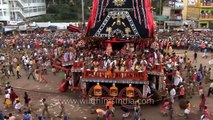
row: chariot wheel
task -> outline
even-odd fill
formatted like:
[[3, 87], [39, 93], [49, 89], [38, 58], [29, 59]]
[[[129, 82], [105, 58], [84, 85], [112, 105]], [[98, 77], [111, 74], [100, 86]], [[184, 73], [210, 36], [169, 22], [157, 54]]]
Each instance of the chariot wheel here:
[[[110, 94], [109, 90], [106, 86], [102, 85], [100, 85], [102, 88], [102, 96], [100, 97], [108, 97]], [[95, 85], [91, 87], [88, 92], [88, 96], [93, 96], [91, 97], [95, 96], [94, 93], [94, 87], [97, 85]]]
[[127, 97], [126, 94], [126, 89], [127, 87], [123, 88], [119, 93], [119, 98], [122, 99], [123, 99], [120, 104], [125, 108], [130, 109], [134, 109], [135, 103], [137, 100], [142, 98], [143, 96], [141, 92], [138, 88], [134, 87], [133, 86], [134, 90], [134, 97], [132, 98]]

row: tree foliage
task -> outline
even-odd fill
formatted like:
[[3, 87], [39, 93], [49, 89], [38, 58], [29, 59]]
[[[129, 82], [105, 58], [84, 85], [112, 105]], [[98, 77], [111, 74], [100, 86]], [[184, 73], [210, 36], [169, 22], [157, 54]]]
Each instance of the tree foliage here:
[[[81, 10], [81, 0], [46, 0], [47, 10], [47, 14], [43, 16], [42, 16], [37, 20], [40, 21], [81, 21], [82, 16], [81, 15], [82, 11]], [[84, 0], [85, 2], [85, 20], [87, 20], [89, 18], [90, 14], [90, 10], [87, 8], [89, 7], [93, 6], [92, 5], [93, 0]], [[153, 11], [157, 14], [159, 14], [160, 8], [160, 0], [152, 0], [152, 6], [156, 9]], [[166, 3], [165, 2], [168, 0], [162, 0], [162, 5]]]
[[[40, 17], [37, 21], [81, 21], [82, 17], [81, 12], [82, 14], [82, 11], [81, 0], [46, 0], [47, 10], [47, 14]], [[88, 6], [91, 6], [92, 2], [92, 0], [86, 1], [87, 0], [83, 0], [85, 1], [85, 19], [87, 20], [89, 18], [90, 12], [88, 8]]]
[[[158, 16], [160, 13], [160, 9], [164, 10], [163, 9], [163, 5], [164, 7], [168, 2], [168, 0], [157, 0], [152, 0], [152, 5], [154, 9], [155, 7], [154, 11]], [[160, 1], [163, 3], [161, 4], [160, 5]]]

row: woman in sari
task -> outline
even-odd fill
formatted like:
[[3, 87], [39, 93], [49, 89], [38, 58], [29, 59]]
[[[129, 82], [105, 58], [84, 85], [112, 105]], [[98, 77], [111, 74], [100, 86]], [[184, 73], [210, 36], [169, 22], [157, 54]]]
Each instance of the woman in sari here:
[[16, 98], [18, 98], [18, 97], [14, 91], [13, 90], [12, 88], [11, 90], [10, 97], [12, 104], [15, 102]]
[[8, 91], [6, 91], [5, 94], [5, 100], [4, 105], [5, 103], [5, 108], [6, 108], [10, 107], [12, 103], [10, 97], [10, 95]]
[[37, 69], [39, 68], [35, 69], [35, 77], [38, 82], [39, 80], [39, 69]]
[[47, 83], [47, 81], [44, 76], [45, 72], [42, 70], [40, 73], [40, 82], [44, 82]]

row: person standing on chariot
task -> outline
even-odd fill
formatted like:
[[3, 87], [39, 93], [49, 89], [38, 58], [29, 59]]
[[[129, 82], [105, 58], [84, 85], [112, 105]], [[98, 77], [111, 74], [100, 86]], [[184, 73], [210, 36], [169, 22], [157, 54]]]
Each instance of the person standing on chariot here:
[[109, 57], [110, 56], [112, 52], [113, 52], [111, 43], [109, 43], [107, 44], [106, 53]]
[[95, 59], [92, 64], [93, 64], [94, 68], [94, 75], [96, 75], [96, 74], [99, 69], [99, 64], [98, 60]]
[[183, 79], [180, 74], [179, 71], [177, 71], [175, 76], [174, 79], [174, 86], [177, 88], [180, 84], [181, 83], [183, 82]]
[[173, 87], [170, 91], [170, 98], [172, 103], [174, 103], [174, 100], [176, 95], [176, 91], [174, 85]]

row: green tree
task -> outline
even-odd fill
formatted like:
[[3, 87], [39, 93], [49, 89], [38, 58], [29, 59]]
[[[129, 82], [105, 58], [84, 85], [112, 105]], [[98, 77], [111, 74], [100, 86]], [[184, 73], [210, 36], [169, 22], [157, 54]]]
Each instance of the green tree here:
[[[152, 0], [152, 5], [154, 9], [155, 7], [154, 11], [158, 16], [160, 13], [160, 9], [163, 10], [163, 6], [167, 5], [168, 1], [169, 0]], [[160, 1], [162, 1], [162, 4], [160, 4]]]

